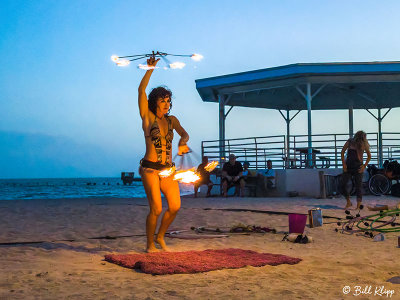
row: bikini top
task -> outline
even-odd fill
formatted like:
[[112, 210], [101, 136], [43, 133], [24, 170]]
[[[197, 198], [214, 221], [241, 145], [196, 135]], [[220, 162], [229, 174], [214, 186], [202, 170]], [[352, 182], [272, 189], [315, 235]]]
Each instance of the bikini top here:
[[155, 117], [155, 119], [153, 123], [150, 128], [150, 135], [144, 137], [150, 137], [153, 144], [154, 144], [157, 155], [157, 162], [163, 163], [162, 162], [162, 139], [165, 139], [166, 143], [166, 161], [167, 163], [171, 163], [171, 152], [173, 136], [173, 132], [172, 123], [171, 119], [167, 116], [165, 116], [168, 124], [168, 130], [166, 135], [164, 136], [161, 135], [161, 132], [157, 121], [157, 117]]

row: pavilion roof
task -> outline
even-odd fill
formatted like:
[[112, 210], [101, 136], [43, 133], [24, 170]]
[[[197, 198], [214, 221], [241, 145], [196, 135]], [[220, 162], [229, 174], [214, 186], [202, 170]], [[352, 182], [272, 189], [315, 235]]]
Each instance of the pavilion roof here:
[[227, 100], [226, 105], [247, 107], [292, 110], [302, 110], [307, 109], [307, 105], [302, 94], [306, 94], [306, 84], [311, 83], [311, 94], [315, 95], [312, 101], [312, 110], [346, 109], [351, 106], [356, 109], [392, 108], [400, 106], [400, 62], [351, 62], [347, 63], [300, 63], [239, 73], [201, 79], [196, 80], [196, 88], [204, 102], [218, 102], [218, 95], [223, 95]]

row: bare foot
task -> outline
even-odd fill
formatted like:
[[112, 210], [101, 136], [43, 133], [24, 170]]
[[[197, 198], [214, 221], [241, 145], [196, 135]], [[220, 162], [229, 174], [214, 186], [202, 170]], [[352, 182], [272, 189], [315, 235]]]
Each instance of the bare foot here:
[[160, 252], [160, 250], [156, 248], [154, 244], [149, 246], [148, 246], [146, 250], [147, 253], [151, 253]]
[[169, 249], [166, 244], [163, 238], [159, 237], [157, 237], [156, 241], [161, 247], [163, 251], [169, 251]]
[[360, 209], [360, 208], [362, 204], [361, 202], [357, 202], [357, 208], [355, 209]]
[[347, 203], [344, 209], [348, 209], [348, 208], [352, 207], [352, 203], [351, 202], [347, 202]]

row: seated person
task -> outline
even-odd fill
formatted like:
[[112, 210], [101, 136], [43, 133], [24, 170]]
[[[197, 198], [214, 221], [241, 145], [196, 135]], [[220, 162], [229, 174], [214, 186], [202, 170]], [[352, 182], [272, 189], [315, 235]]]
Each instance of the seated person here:
[[267, 169], [263, 169], [258, 171], [257, 174], [261, 179], [262, 177], [264, 181], [264, 185], [266, 190], [275, 188], [275, 171], [276, 170], [272, 169], [272, 162], [273, 161], [269, 160], [267, 162]]
[[250, 165], [250, 163], [246, 161], [243, 164], [243, 170], [242, 174], [245, 179], [247, 179], [247, 176], [253, 176], [252, 172], [248, 169]]
[[400, 164], [396, 161], [390, 161], [390, 163], [387, 159], [384, 164], [385, 174], [389, 179], [395, 179], [400, 176]]
[[213, 186], [213, 184], [211, 180], [210, 179], [210, 172], [204, 169], [205, 167], [208, 163], [208, 157], [203, 155], [202, 162], [199, 166], [198, 165], [197, 172], [200, 176], [200, 180], [194, 183], [194, 192], [195, 192], [194, 196], [196, 199], [198, 191], [198, 190], [201, 185], [207, 185], [208, 187], [207, 193], [206, 197], [210, 197], [211, 195], [210, 193]]
[[238, 195], [238, 188], [240, 191], [240, 196], [244, 197], [244, 192], [245, 182], [242, 176], [243, 168], [240, 162], [236, 162], [236, 156], [233, 154], [229, 154], [229, 161], [223, 165], [222, 174], [222, 184], [223, 196], [226, 197], [227, 195], [227, 191], [231, 186], [235, 186], [235, 194]]

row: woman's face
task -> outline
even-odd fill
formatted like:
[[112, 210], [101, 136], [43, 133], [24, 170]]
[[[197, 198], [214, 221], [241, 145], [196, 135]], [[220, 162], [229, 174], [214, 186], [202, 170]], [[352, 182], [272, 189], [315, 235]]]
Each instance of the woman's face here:
[[167, 114], [170, 108], [171, 102], [170, 98], [168, 96], [164, 98], [159, 98], [157, 101], [157, 112], [159, 112], [163, 115]]

